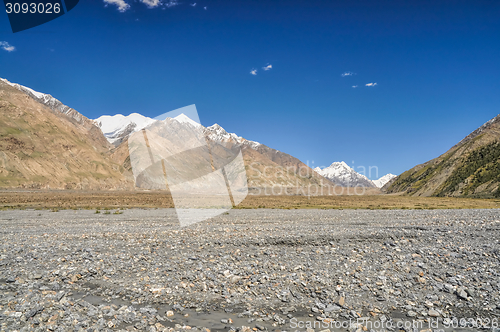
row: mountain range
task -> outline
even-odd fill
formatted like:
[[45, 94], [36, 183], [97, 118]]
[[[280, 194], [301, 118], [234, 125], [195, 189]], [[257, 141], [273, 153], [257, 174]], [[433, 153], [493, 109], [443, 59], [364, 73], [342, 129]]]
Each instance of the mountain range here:
[[[159, 121], [139, 114], [104, 116], [92, 120], [48, 94], [41, 93], [24, 86], [0, 78], [0, 188], [104, 189], [132, 189], [135, 185], [131, 167], [127, 139], [133, 132], [156, 125]], [[257, 142], [248, 140], [226, 130], [217, 124], [205, 128], [183, 114], [167, 121], [173, 121], [180, 126], [201, 126], [208, 142], [223, 143], [226, 149], [240, 148], [243, 154], [249, 187], [305, 187], [311, 185], [328, 186], [361, 186], [382, 188], [383, 192], [422, 196], [445, 196], [500, 197], [500, 114], [487, 122], [440, 156], [425, 163], [416, 166], [398, 176], [387, 174], [377, 180], [370, 180], [365, 176], [356, 172], [344, 162], [334, 162], [328, 167], [311, 169], [295, 157]], [[224, 151], [215, 151], [223, 155]]]
[[[24, 86], [0, 78], [0, 187], [19, 188], [98, 189], [132, 189], [134, 185], [126, 139], [136, 131], [152, 126], [159, 121], [139, 114], [104, 116], [92, 120], [48, 94], [41, 93]], [[358, 186], [382, 188], [383, 192], [422, 196], [445, 196], [500, 197], [500, 115], [487, 122], [440, 156], [425, 163], [416, 166], [396, 177], [390, 173], [374, 181], [355, 171], [344, 162], [334, 162], [329, 167], [311, 169], [295, 157], [262, 144], [228, 132], [218, 124], [202, 128], [208, 141], [223, 143], [230, 149], [234, 147], [242, 148], [249, 187], [304, 187], [309, 185], [332, 186]], [[171, 120], [183, 125], [200, 125], [185, 116], [179, 116]], [[306, 169], [306, 177], [300, 174]]]

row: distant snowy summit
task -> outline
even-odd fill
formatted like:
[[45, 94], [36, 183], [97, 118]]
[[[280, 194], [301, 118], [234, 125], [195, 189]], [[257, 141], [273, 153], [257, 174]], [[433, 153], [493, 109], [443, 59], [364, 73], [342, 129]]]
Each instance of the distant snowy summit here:
[[[137, 113], [133, 113], [127, 116], [121, 114], [117, 114], [112, 116], [106, 115], [100, 117], [94, 120], [97, 126], [100, 128], [104, 135], [111, 144], [118, 146], [134, 132], [144, 129], [160, 120], [150, 118]], [[237, 145], [246, 145], [254, 149], [262, 145], [257, 142], [247, 140], [233, 133], [229, 133], [223, 128], [217, 124], [208, 127], [204, 127], [200, 124], [193, 120], [183, 113], [173, 118], [180, 123], [189, 125], [203, 129], [207, 138], [220, 143], [231, 143]]]
[[350, 167], [343, 161], [341, 162], [334, 162], [329, 166], [325, 168], [316, 167], [314, 171], [326, 178], [327, 178], [339, 186], [348, 187], [362, 186], [365, 187], [374, 187], [381, 188], [396, 175], [390, 174], [385, 175], [379, 179], [373, 181], [369, 179], [364, 175], [357, 173], [354, 169]]
[[340, 162], [334, 162], [329, 166], [323, 169], [317, 167], [314, 169], [317, 173], [330, 180], [336, 184], [345, 187], [353, 187], [357, 186], [370, 187], [375, 187], [374, 183], [364, 175], [358, 173], [353, 169], [347, 165], [344, 161]]
[[375, 184], [376, 187], [381, 188], [390, 181], [394, 178], [397, 177], [396, 175], [389, 173], [376, 180], [371, 181]]

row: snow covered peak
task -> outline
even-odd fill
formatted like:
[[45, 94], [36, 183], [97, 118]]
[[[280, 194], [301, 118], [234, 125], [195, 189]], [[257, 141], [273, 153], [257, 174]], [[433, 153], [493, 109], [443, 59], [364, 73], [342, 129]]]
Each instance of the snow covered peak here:
[[377, 188], [381, 188], [387, 183], [394, 178], [397, 177], [396, 175], [389, 173], [376, 180], [374, 180], [372, 181]]
[[374, 187], [373, 182], [363, 175], [358, 173], [353, 169], [347, 165], [344, 161], [340, 162], [333, 162], [330, 166], [323, 169], [317, 167], [314, 169], [316, 172], [324, 177], [329, 179], [338, 185], [346, 187], [362, 186], [369, 187]]
[[334, 162], [328, 167], [324, 169], [343, 169], [355, 171], [350, 167], [349, 168], [348, 164], [343, 161], [339, 162]]
[[[338, 176], [344, 174], [348, 174], [357, 173], [343, 161], [340, 162], [333, 162], [330, 166], [323, 169], [320, 169], [321, 175], [331, 175]], [[317, 169], [319, 168], [318, 166]]]
[[209, 138], [214, 141], [226, 143], [231, 143], [239, 145], [247, 145], [254, 149], [258, 148], [262, 144], [255, 141], [250, 141], [243, 138], [239, 136], [234, 133], [229, 133], [222, 127], [217, 123], [213, 125], [206, 128], [206, 133]]
[[113, 134], [117, 133], [131, 124], [135, 124], [135, 131], [141, 130], [152, 123], [156, 121], [156, 120], [149, 118], [137, 113], [131, 113], [131, 115], [125, 116], [121, 114], [117, 114], [112, 116], [104, 115], [94, 120], [97, 125], [108, 139], [113, 144]]
[[118, 114], [112, 116], [104, 115], [94, 120], [96, 124], [101, 130], [108, 141], [112, 144], [118, 145], [122, 140], [133, 132], [138, 131], [157, 121], [137, 113], [131, 113], [130, 115], [126, 116]]
[[181, 123], [187, 123], [192, 125], [195, 127], [202, 127], [202, 125], [193, 120], [187, 116], [183, 113], [181, 113], [181, 114], [173, 118], [175, 120]]

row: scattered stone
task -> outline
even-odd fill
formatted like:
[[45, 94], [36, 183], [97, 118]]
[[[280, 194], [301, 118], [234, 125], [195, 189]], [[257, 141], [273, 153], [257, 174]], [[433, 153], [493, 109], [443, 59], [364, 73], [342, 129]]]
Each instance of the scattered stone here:
[[408, 311], [407, 314], [408, 317], [413, 317], [417, 316], [417, 313], [414, 311]]
[[441, 314], [437, 311], [433, 309], [431, 309], [428, 311], [428, 315], [431, 317], [439, 317], [440, 315]]
[[468, 299], [467, 292], [462, 288], [458, 288], [456, 292], [457, 296], [462, 299], [466, 300]]

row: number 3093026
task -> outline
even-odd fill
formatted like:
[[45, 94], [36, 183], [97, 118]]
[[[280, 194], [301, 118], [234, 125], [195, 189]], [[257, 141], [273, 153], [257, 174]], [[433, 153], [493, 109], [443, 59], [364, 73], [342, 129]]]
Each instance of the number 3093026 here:
[[55, 13], [56, 14], [60, 13], [61, 9], [60, 3], [53, 3], [55, 4], [49, 3], [21, 3], [23, 4], [17, 3], [6, 3], [6, 10], [7, 14], [15, 13], [16, 14], [22, 13], [25, 14], [31, 13], [32, 14], [51, 14]]

